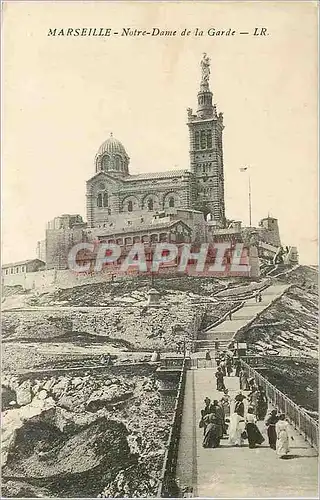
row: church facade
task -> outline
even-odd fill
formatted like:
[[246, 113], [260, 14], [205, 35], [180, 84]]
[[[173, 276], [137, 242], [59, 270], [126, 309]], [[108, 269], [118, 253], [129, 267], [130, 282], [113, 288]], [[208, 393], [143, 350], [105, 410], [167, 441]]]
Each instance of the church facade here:
[[197, 210], [216, 221], [221, 228], [225, 222], [223, 155], [223, 143], [222, 139], [223, 123], [222, 113], [217, 114], [216, 106], [212, 103], [213, 95], [209, 87], [209, 59], [205, 56], [202, 62], [202, 78], [198, 95], [198, 107], [195, 114], [188, 108], [188, 123], [190, 139], [190, 169], [135, 175], [130, 175], [129, 166], [129, 157], [123, 145], [111, 135], [100, 147], [95, 158], [95, 174], [87, 183], [87, 215], [88, 227], [105, 227], [109, 222], [114, 224], [122, 217], [129, 214], [133, 218], [155, 214], [162, 210], [179, 209]]

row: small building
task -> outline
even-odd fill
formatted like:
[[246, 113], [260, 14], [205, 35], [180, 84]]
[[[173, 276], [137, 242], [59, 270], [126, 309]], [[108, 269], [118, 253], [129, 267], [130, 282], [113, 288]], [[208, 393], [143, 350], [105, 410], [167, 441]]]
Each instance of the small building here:
[[10, 263], [2, 265], [2, 274], [5, 275], [21, 274], [43, 270], [45, 267], [45, 262], [39, 259], [29, 259], [31, 260], [26, 260], [13, 263]]
[[79, 214], [63, 214], [61, 215], [56, 217], [52, 220], [47, 222], [47, 229], [51, 230], [56, 229], [70, 229], [76, 226], [84, 224], [82, 216]]
[[261, 219], [259, 223], [259, 227], [260, 239], [266, 243], [268, 243], [277, 247], [281, 247], [281, 242], [279, 230], [278, 221], [276, 218], [268, 216], [268, 217]]
[[147, 296], [148, 294], [148, 306], [158, 305], [160, 300], [160, 294], [156, 289], [152, 288], [148, 291]]

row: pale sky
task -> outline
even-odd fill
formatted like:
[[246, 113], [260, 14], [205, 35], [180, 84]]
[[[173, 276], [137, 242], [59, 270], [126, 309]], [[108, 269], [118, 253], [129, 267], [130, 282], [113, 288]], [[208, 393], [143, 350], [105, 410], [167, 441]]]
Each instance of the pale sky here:
[[[4, 5], [3, 56], [3, 182], [2, 195], [3, 217], [3, 262], [34, 258], [37, 240], [44, 239], [46, 221], [64, 213], [80, 213], [85, 219], [85, 183], [94, 173], [94, 157], [100, 145], [112, 132], [124, 145], [130, 157], [130, 173], [189, 168], [187, 115], [186, 107], [196, 108], [200, 77], [200, 60], [204, 51], [211, 59], [211, 87], [218, 110], [224, 113], [224, 153], [226, 216], [248, 222], [247, 175], [239, 173], [240, 166], [251, 165], [253, 225], [269, 214], [278, 218], [283, 244], [298, 246], [301, 263], [315, 264], [317, 258], [317, 2], [300, 2], [222, 3], [110, 2], [13, 2]], [[180, 30], [187, 28], [193, 32], [189, 37], [61, 37], [47, 37], [48, 29], [54, 28], [101, 27], [121, 32], [123, 28]], [[212, 27], [220, 30], [235, 29], [236, 36], [210, 37], [205, 33]], [[268, 27], [269, 36], [238, 35], [239, 30], [253, 32], [255, 27]], [[203, 37], [193, 35], [196, 26], [204, 31]]]

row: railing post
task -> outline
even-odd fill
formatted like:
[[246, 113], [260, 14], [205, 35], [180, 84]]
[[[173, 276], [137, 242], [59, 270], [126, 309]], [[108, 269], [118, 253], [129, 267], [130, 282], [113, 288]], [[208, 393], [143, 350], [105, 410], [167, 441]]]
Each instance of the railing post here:
[[284, 412], [286, 416], [288, 412], [288, 408], [287, 401], [288, 400], [284, 399]]

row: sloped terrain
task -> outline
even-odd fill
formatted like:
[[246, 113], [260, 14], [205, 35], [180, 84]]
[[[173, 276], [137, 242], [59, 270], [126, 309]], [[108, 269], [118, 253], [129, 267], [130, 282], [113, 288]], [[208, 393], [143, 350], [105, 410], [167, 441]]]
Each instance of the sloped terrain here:
[[[318, 418], [318, 358], [319, 354], [318, 323], [318, 275], [316, 271], [308, 266], [301, 266], [278, 280], [293, 285], [290, 289], [247, 328], [238, 334], [238, 340], [247, 342], [250, 355], [264, 355], [263, 364], [265, 368], [261, 372], [268, 380], [297, 404], [311, 412], [312, 418]], [[279, 355], [278, 359], [273, 355]], [[268, 354], [273, 356], [268, 358]]]
[[159, 350], [164, 351], [176, 351], [181, 341], [193, 339], [206, 311], [202, 327], [206, 326], [220, 318], [236, 302], [228, 299], [215, 301], [214, 295], [232, 285], [233, 281], [204, 278], [183, 278], [156, 279], [156, 285], [160, 295], [159, 307], [147, 308], [148, 291], [151, 283], [143, 277], [112, 283], [103, 283], [79, 286], [37, 296], [33, 294], [28, 295], [29, 307], [22, 302], [21, 307], [3, 311], [3, 359], [4, 369], [15, 369], [50, 366], [55, 362], [61, 362], [70, 353], [69, 359], [85, 359], [94, 355], [99, 356], [107, 350], [112, 354], [125, 355], [128, 351], [135, 352]]
[[281, 355], [307, 356], [318, 357], [318, 297], [314, 290], [304, 289], [295, 286], [287, 292], [273, 305], [269, 308], [244, 331], [238, 335], [238, 340], [247, 342], [251, 353], [264, 354], [267, 352], [277, 353]]
[[177, 278], [163, 278], [157, 277], [153, 283], [148, 279], [142, 276], [130, 279], [117, 279], [112, 283], [95, 283], [74, 287], [67, 289], [61, 289], [51, 293], [41, 295], [38, 299], [38, 305], [52, 305], [93, 306], [113, 305], [114, 300], [124, 299], [128, 301], [136, 303], [147, 299], [147, 293], [149, 289], [154, 287], [160, 292], [162, 296], [176, 292], [181, 292], [184, 294], [203, 296], [209, 296], [219, 292], [230, 286], [238, 285], [240, 281], [233, 278], [224, 279], [210, 278], [205, 277], [201, 278], [184, 276]]
[[273, 358], [264, 359], [263, 364], [265, 368], [260, 373], [266, 378], [282, 392], [283, 392], [296, 403], [308, 411], [312, 411], [312, 416], [315, 417], [318, 410], [318, 361], [315, 359], [301, 359], [297, 358], [287, 359], [281, 358], [281, 360]]

